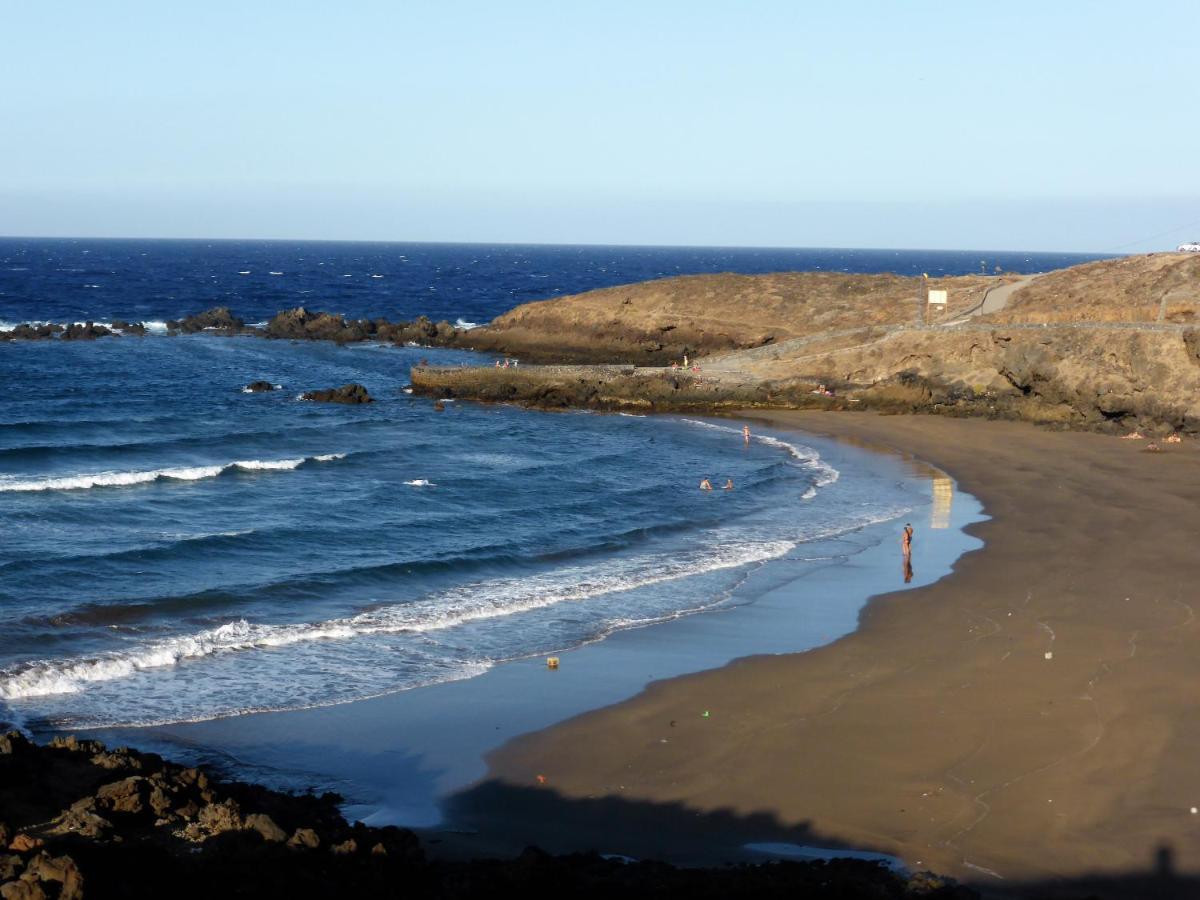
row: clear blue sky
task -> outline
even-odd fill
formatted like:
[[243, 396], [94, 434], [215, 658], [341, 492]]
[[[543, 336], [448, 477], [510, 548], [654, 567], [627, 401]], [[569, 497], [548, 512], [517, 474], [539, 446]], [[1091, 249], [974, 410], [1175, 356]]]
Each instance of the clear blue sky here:
[[1032, 249], [1141, 251], [1200, 237], [1200, 29], [1195, 2], [869, 2], [485, 2], [246, 0], [14, 2], [4, 4], [0, 34], [0, 234]]

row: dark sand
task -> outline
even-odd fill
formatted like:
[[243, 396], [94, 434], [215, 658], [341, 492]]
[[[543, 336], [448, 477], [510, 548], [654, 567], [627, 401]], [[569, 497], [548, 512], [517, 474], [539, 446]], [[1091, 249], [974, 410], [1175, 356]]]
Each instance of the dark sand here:
[[603, 833], [607, 847], [637, 856], [684, 856], [708, 835], [775, 833], [813, 844], [839, 842], [898, 855], [910, 864], [977, 881], [1054, 878], [1089, 872], [1146, 871], [1164, 844], [1184, 871], [1200, 870], [1200, 627], [1194, 608], [1200, 516], [1200, 452], [1192, 442], [1145, 453], [1145, 443], [1088, 434], [1046, 432], [1022, 424], [941, 418], [805, 412], [770, 414], [770, 423], [911, 452], [949, 471], [995, 518], [971, 529], [987, 546], [960, 559], [952, 575], [916, 591], [878, 596], [865, 610], [859, 630], [825, 647], [797, 655], [752, 657], [723, 668], [653, 684], [634, 699], [515, 740], [490, 757], [493, 779], [457, 799], [455, 819], [479, 829], [476, 845], [535, 842], [552, 849], [586, 847]]

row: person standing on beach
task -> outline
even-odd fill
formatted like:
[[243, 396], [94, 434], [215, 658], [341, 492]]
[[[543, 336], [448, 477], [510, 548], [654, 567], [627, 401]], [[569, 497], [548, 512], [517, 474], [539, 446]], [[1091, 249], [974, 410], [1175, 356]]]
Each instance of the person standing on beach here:
[[910, 523], [905, 523], [902, 534], [901, 542], [903, 554], [906, 560], [911, 558], [912, 542], [914, 530]]
[[750, 430], [748, 425], [744, 425], [742, 431], [744, 442], [747, 446], [750, 441]]

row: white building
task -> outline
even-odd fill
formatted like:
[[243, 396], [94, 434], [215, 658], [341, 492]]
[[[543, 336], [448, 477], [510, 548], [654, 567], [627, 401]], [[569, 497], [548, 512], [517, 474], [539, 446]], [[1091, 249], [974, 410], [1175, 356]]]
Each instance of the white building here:
[[1200, 242], [1187, 242], [1180, 244], [1177, 248], [1177, 252], [1200, 252]]

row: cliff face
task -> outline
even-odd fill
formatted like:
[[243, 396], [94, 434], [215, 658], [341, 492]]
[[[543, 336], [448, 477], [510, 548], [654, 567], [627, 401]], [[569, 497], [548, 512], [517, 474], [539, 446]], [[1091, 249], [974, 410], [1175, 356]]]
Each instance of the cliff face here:
[[[728, 274], [677, 277], [587, 292], [583, 294], [522, 305], [469, 334], [464, 341], [476, 350], [514, 355], [531, 362], [584, 362], [662, 365], [691, 356], [762, 346], [825, 332], [868, 325], [891, 325], [915, 322], [919, 316], [918, 299], [924, 288], [922, 279], [887, 275], [850, 275], [838, 273], [785, 273], [751, 276]], [[931, 280], [930, 286], [950, 289], [952, 301], [946, 318], [977, 303], [994, 279], [968, 276]]]

